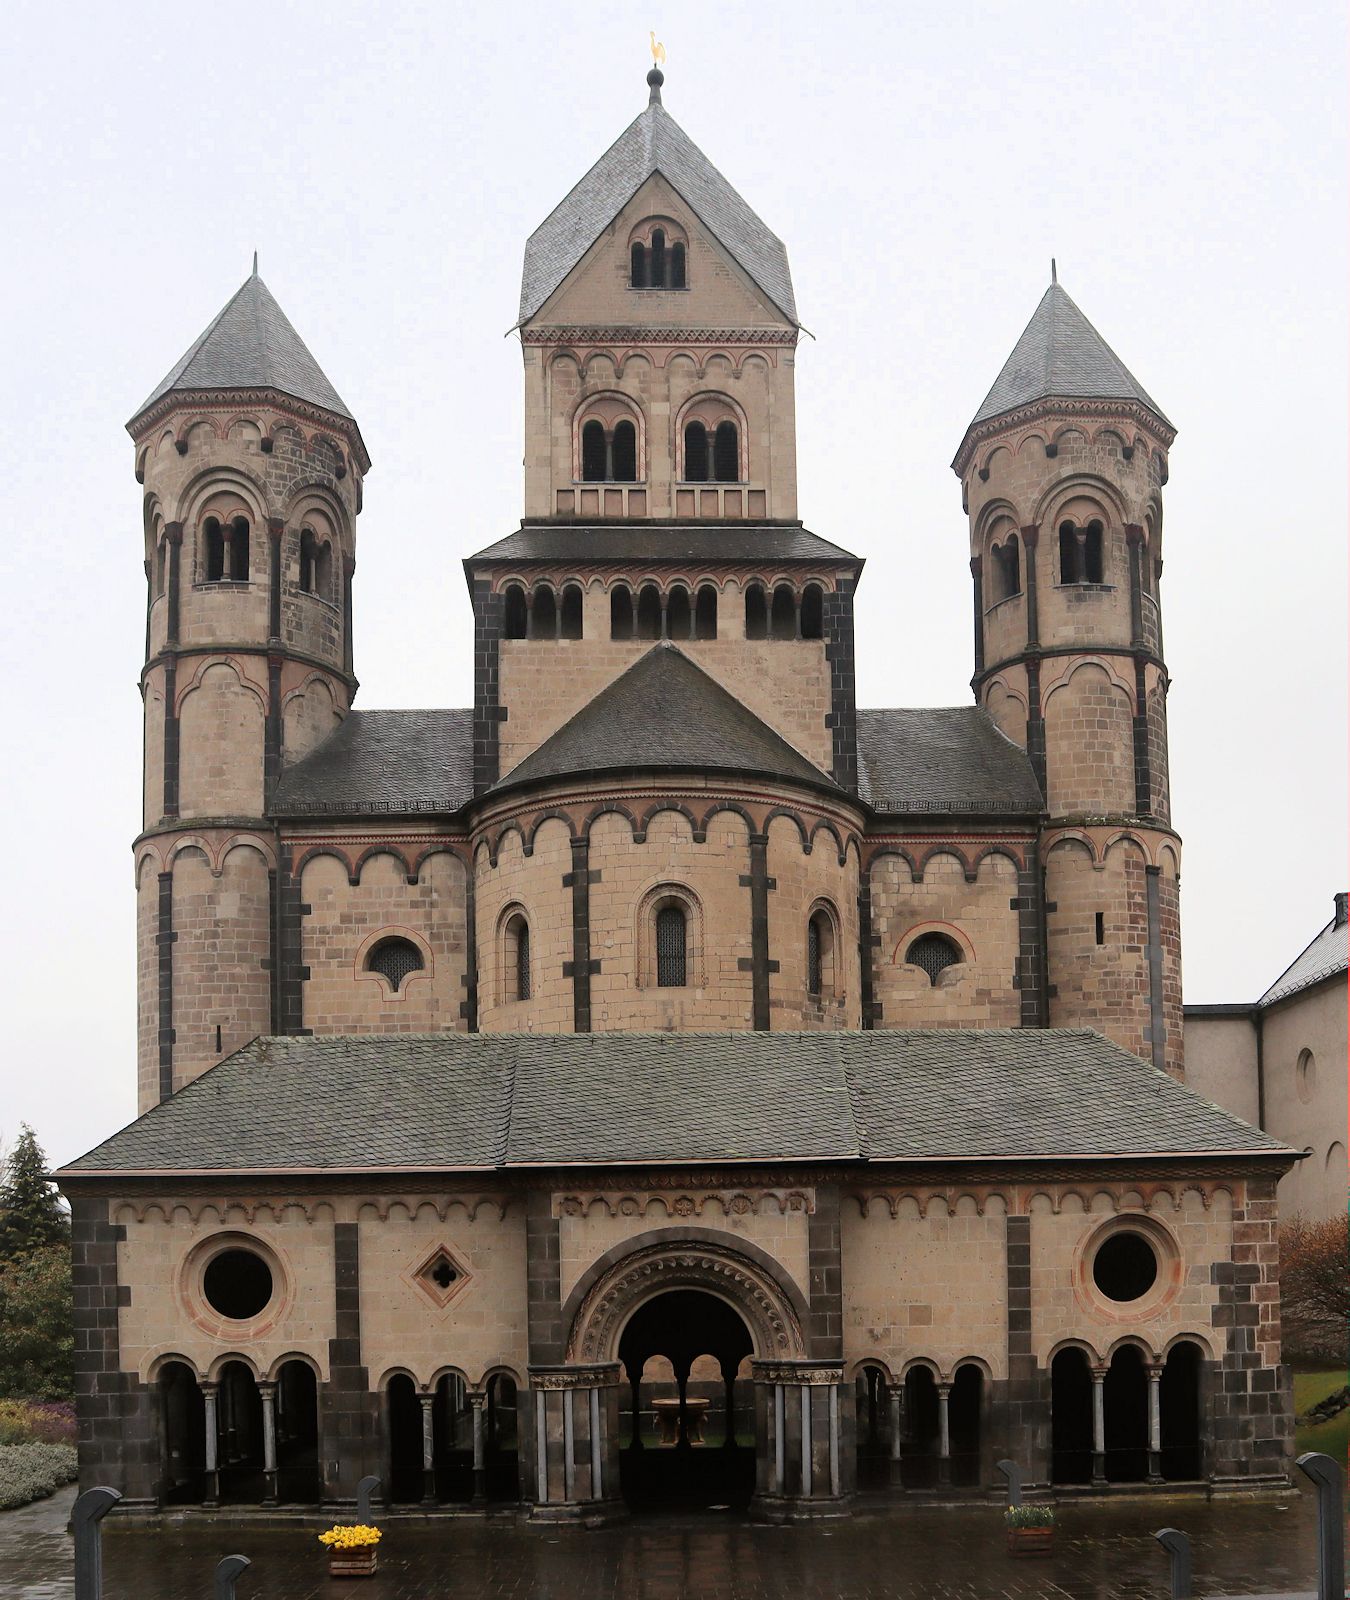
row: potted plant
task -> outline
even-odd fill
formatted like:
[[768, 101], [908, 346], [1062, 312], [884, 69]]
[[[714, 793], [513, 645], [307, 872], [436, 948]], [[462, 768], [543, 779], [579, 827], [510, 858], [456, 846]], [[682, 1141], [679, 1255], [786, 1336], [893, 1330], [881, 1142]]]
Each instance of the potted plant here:
[[1007, 1507], [1004, 1513], [1008, 1553], [1015, 1556], [1051, 1554], [1055, 1522], [1055, 1509], [1048, 1505], [1018, 1505]]
[[328, 1548], [330, 1576], [341, 1577], [374, 1576], [376, 1569], [377, 1548], [382, 1536], [378, 1529], [367, 1525], [336, 1525], [318, 1535], [318, 1541]]

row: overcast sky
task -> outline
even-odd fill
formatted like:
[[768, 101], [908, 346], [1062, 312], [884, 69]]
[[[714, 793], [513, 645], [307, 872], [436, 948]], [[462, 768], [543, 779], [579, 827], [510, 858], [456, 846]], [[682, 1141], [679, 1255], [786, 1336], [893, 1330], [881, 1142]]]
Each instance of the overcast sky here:
[[868, 558], [856, 612], [861, 703], [968, 704], [971, 663], [967, 531], [950, 462], [965, 427], [1039, 300], [1057, 255], [1061, 281], [1179, 428], [1166, 498], [1165, 609], [1174, 812], [1182, 836], [1185, 997], [1245, 1001], [1257, 996], [1330, 916], [1333, 891], [1345, 887], [1346, 55], [1342, 3], [1043, 3], [648, 6], [325, 4], [72, 6], [9, 1], [0, 198], [3, 304], [7, 748], [0, 800], [8, 833], [1, 1135], [30, 1120], [55, 1162], [72, 1157], [135, 1114], [132, 842], [138, 828], [143, 599], [140, 497], [124, 422], [260, 259], [262, 275], [357, 417], [374, 460], [359, 528], [354, 641], [362, 706], [469, 705], [471, 621], [459, 560], [515, 526], [521, 511], [522, 379], [513, 323], [524, 238], [646, 103], [647, 28], [668, 47], [666, 107], [787, 245], [807, 338], [797, 360], [801, 514], [810, 528]]

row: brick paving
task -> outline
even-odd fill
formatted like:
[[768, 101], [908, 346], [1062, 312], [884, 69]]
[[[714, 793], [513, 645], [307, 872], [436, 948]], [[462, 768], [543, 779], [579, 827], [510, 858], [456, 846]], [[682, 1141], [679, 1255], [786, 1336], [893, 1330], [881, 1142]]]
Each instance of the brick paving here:
[[[864, 1511], [848, 1522], [776, 1529], [715, 1513], [647, 1518], [599, 1531], [522, 1526], [511, 1519], [390, 1520], [376, 1580], [329, 1580], [309, 1519], [264, 1524], [244, 1518], [145, 1525], [105, 1523], [105, 1600], [207, 1600], [216, 1560], [238, 1551], [255, 1562], [238, 1584], [239, 1600], [537, 1600], [780, 1600], [1157, 1600], [1168, 1595], [1166, 1557], [1149, 1535], [1163, 1525], [1179, 1526], [1193, 1538], [1196, 1596], [1310, 1593], [1315, 1585], [1315, 1509], [1311, 1496], [1293, 1493], [1277, 1501], [1209, 1503], [1181, 1498], [1064, 1507], [1052, 1558], [1013, 1560], [1004, 1553], [997, 1506]], [[65, 1526], [74, 1492], [68, 1489], [44, 1504], [0, 1515], [0, 1600], [73, 1600], [70, 1545]]]

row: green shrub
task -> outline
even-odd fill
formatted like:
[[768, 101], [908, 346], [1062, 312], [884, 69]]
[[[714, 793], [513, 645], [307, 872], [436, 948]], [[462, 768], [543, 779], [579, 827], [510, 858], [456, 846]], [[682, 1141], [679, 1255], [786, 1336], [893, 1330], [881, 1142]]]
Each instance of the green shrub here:
[[12, 1509], [50, 1495], [59, 1487], [77, 1478], [77, 1452], [73, 1446], [62, 1444], [28, 1443], [13, 1445], [0, 1445], [0, 1510]]
[[1053, 1527], [1056, 1519], [1055, 1507], [1048, 1505], [1025, 1505], [1009, 1506], [1004, 1510], [1004, 1521], [1009, 1528], [1038, 1528]]

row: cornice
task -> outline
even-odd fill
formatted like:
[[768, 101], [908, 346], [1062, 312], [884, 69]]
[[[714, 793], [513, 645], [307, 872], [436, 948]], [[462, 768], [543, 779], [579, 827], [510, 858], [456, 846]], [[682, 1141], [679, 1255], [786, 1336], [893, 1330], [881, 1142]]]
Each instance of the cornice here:
[[713, 345], [722, 344], [756, 346], [793, 347], [798, 343], [798, 330], [778, 328], [656, 327], [630, 325], [559, 325], [550, 327], [530, 327], [520, 329], [521, 344], [531, 346], [604, 345], [615, 343], [631, 345], [653, 344], [658, 345]]
[[980, 444], [1004, 432], [1011, 431], [1043, 418], [1068, 419], [1075, 417], [1125, 417], [1143, 427], [1163, 449], [1168, 449], [1175, 440], [1176, 430], [1166, 423], [1152, 410], [1135, 401], [1078, 398], [1050, 396], [998, 415], [969, 428], [950, 466], [957, 476], [962, 478]]
[[353, 447], [359, 469], [363, 475], [369, 471], [371, 462], [358, 426], [354, 420], [275, 389], [243, 387], [229, 389], [171, 390], [149, 407], [134, 416], [125, 427], [138, 447], [158, 423], [177, 411], [235, 411], [241, 407], [259, 404], [342, 434]]

